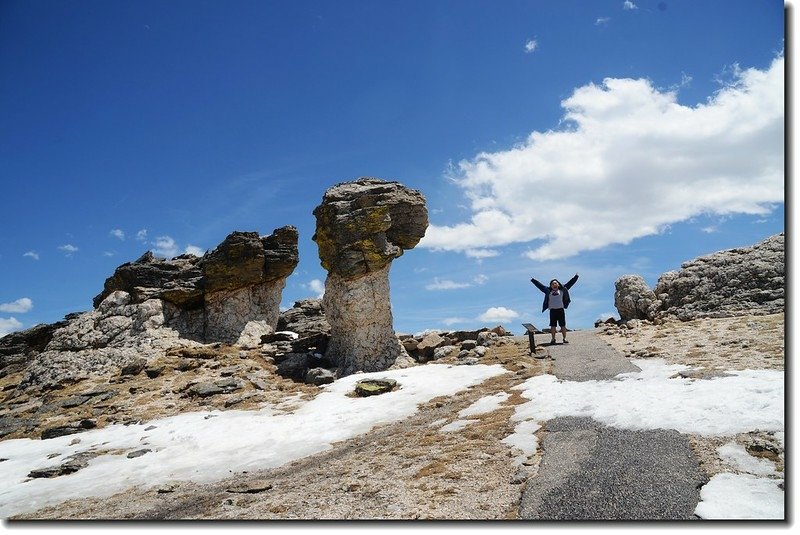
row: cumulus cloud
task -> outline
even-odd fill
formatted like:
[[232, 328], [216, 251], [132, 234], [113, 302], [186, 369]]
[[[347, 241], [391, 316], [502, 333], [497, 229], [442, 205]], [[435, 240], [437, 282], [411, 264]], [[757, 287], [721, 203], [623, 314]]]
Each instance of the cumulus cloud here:
[[472, 285], [469, 283], [458, 283], [451, 280], [441, 280], [435, 277], [433, 282], [426, 285], [425, 288], [427, 290], [450, 290], [466, 288]]
[[634, 10], [638, 9], [638, 7], [633, 1], [629, 0], [625, 0], [623, 4], [623, 9], [628, 10]]
[[13, 317], [8, 318], [0, 318], [0, 337], [4, 336], [11, 333], [22, 329], [23, 324], [17, 320]]
[[525, 52], [528, 53], [533, 53], [538, 47], [538, 42], [534, 39], [530, 39], [526, 41], [525, 46]]
[[65, 253], [65, 256], [70, 257], [76, 252], [80, 249], [79, 248], [70, 244], [64, 244], [66, 245], [59, 246], [58, 249]]
[[137, 232], [135, 240], [139, 241], [146, 241], [147, 237], [147, 231], [146, 229], [142, 229]]
[[15, 313], [25, 313], [29, 311], [33, 308], [33, 303], [31, 299], [26, 297], [24, 297], [12, 302], [0, 304], [0, 312]]
[[[532, 132], [524, 142], [508, 150], [485, 152], [459, 163], [453, 178], [471, 202], [472, 220], [450, 226], [431, 225], [419, 246], [466, 253], [517, 243], [533, 243], [526, 256], [536, 260], [558, 259], [613, 244], [626, 244], [639, 237], [659, 233], [669, 225], [700, 215], [767, 214], [783, 200], [784, 58], [780, 56], [767, 69], [737, 69], [733, 79], [703, 103], [693, 106], [679, 105], [676, 90], [659, 90], [649, 80], [607, 78], [600, 85], [590, 84], [578, 88], [563, 102], [565, 127], [557, 131]], [[544, 202], [556, 184], [560, 194], [557, 202]]]
[[25, 253], [24, 252], [23, 257], [29, 257], [35, 260], [39, 260], [39, 258], [40, 258], [38, 253], [34, 251], [29, 251]]
[[486, 322], [496, 322], [500, 323], [509, 322], [520, 316], [516, 311], [503, 307], [491, 307], [477, 318], [478, 320]]
[[156, 255], [168, 258], [171, 258], [177, 255], [178, 247], [174, 239], [169, 236], [161, 236], [151, 243], [154, 247], [151, 251]]
[[120, 240], [124, 240], [125, 238], [125, 234], [123, 230], [119, 229], [114, 229], [110, 231], [110, 236], [114, 237]]
[[317, 279], [313, 279], [305, 286], [310, 290], [315, 293], [317, 298], [323, 298], [325, 291], [324, 281]]
[[201, 257], [205, 254], [205, 250], [204, 250], [197, 246], [189, 244], [185, 249], [184, 253], [187, 254], [191, 254], [196, 256]]

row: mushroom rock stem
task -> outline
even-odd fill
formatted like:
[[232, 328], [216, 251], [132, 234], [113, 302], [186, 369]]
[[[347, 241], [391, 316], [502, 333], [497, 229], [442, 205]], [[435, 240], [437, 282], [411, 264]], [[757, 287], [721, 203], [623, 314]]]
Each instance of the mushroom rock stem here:
[[331, 335], [326, 353], [339, 367], [339, 375], [348, 375], [358, 371], [370, 372], [385, 370], [395, 365], [400, 357], [407, 357], [407, 353], [395, 335], [393, 327], [393, 320], [389, 296], [389, 264], [387, 266], [355, 280], [348, 280], [332, 273], [326, 279], [323, 301], [327, 320], [331, 327]]

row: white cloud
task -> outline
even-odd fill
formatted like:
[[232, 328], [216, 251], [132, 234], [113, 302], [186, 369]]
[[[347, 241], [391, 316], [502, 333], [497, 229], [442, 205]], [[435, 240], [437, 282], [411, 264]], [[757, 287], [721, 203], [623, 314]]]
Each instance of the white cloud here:
[[147, 237], [147, 231], [146, 229], [142, 229], [137, 232], [135, 240], [139, 241], [146, 241]]
[[125, 238], [125, 234], [123, 230], [119, 229], [114, 229], [110, 231], [110, 235], [120, 240], [124, 240]]
[[25, 313], [29, 311], [33, 308], [33, 303], [31, 299], [26, 297], [24, 297], [10, 303], [6, 303], [0, 304], [0, 312], [15, 313]]
[[104, 251], [103, 254], [104, 257], [111, 257], [115, 256], [115, 253], [110, 251]]
[[305, 286], [311, 291], [315, 292], [317, 298], [323, 298], [325, 291], [325, 287], [324, 282], [318, 279], [313, 279]]
[[503, 307], [491, 307], [477, 318], [479, 321], [504, 323], [512, 321], [514, 319], [519, 317], [519, 315], [516, 311]]
[[708, 234], [714, 233], [718, 232], [718, 228], [719, 227], [711, 225], [713, 226], [708, 226], [701, 228], [701, 231]]
[[470, 321], [472, 321], [467, 318], [453, 317], [449, 317], [442, 320], [441, 323], [445, 325], [450, 326], [457, 324], [461, 324], [466, 323]]
[[525, 52], [528, 53], [533, 53], [538, 47], [538, 42], [534, 39], [529, 39], [525, 44]]
[[191, 254], [196, 256], [201, 257], [205, 254], [205, 250], [201, 249], [200, 247], [189, 244], [185, 249], [185, 254]]
[[496, 250], [479, 248], [469, 248], [464, 251], [466, 256], [480, 260], [487, 258], [499, 256], [500, 253]]
[[638, 9], [638, 7], [633, 1], [629, 0], [625, 0], [623, 4], [623, 9], [628, 10], [634, 10]]
[[25, 253], [24, 252], [23, 257], [29, 257], [35, 260], [39, 260], [39, 258], [40, 258], [38, 253], [34, 251], [29, 251]]
[[171, 258], [177, 255], [178, 247], [174, 239], [169, 236], [161, 236], [156, 238], [156, 241], [151, 243], [154, 247], [152, 250], [154, 254], [168, 258]]
[[441, 280], [435, 277], [433, 282], [426, 285], [425, 288], [427, 290], [450, 290], [466, 288], [472, 285], [469, 283], [457, 283], [451, 280]]
[[483, 274], [480, 274], [473, 278], [473, 282], [476, 284], [481, 285], [485, 283], [489, 278]]
[[[557, 259], [659, 233], [669, 225], [700, 215], [767, 214], [784, 199], [784, 110], [784, 58], [778, 56], [767, 69], [738, 70], [732, 82], [723, 87], [706, 102], [692, 107], [677, 103], [677, 92], [658, 90], [648, 79], [606, 79], [600, 85], [590, 84], [577, 88], [563, 103], [565, 129], [531, 133], [526, 141], [508, 150], [481, 153], [458, 164], [458, 173], [452, 177], [471, 202], [471, 221], [449, 226], [430, 225], [420, 247], [471, 253], [514, 243], [537, 242], [527, 256], [536, 260]], [[544, 197], [555, 183], [563, 194], [557, 203], [545, 202]]]
[[612, 19], [609, 17], [601, 17], [597, 18], [594, 24], [597, 26], [604, 25], [605, 25]]
[[78, 252], [79, 248], [70, 244], [64, 244], [66, 245], [59, 246], [58, 249], [64, 252], [66, 257], [71, 257], [73, 253]]
[[24, 325], [13, 317], [9, 318], [0, 318], [0, 337], [2, 337], [13, 332], [21, 330]]

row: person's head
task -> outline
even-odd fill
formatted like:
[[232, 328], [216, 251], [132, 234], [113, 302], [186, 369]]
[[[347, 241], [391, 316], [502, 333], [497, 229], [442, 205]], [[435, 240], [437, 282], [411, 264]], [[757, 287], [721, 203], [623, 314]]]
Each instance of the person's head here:
[[556, 279], [552, 279], [550, 282], [550, 286], [551, 290], [558, 290], [560, 286], [560, 282]]

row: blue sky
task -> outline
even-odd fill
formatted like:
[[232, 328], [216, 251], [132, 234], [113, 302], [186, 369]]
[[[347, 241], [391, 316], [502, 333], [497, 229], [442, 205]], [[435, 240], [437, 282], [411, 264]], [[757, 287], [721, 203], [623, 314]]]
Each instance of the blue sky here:
[[784, 230], [783, 71], [784, 5], [775, 1], [443, 1], [317, 1], [278, 2], [233, 0], [224, 2], [8, 1], [0, 4], [0, 188], [0, 333], [56, 321], [69, 312], [87, 310], [113, 269], [151, 249], [166, 255], [214, 248], [231, 230], [269, 232], [288, 223], [299, 227], [301, 262], [284, 289], [283, 306], [317, 294], [325, 276], [313, 241], [315, 208], [328, 186], [364, 175], [393, 179], [425, 193], [432, 225], [422, 243], [392, 264], [391, 281], [395, 326], [400, 331], [472, 328], [500, 323], [516, 331], [523, 320], [544, 326], [540, 294], [528, 280], [581, 275], [567, 316], [570, 327], [590, 327], [599, 316], [613, 312], [614, 281], [624, 273], [640, 273], [653, 286], [659, 275], [698, 255], [753, 243]]

